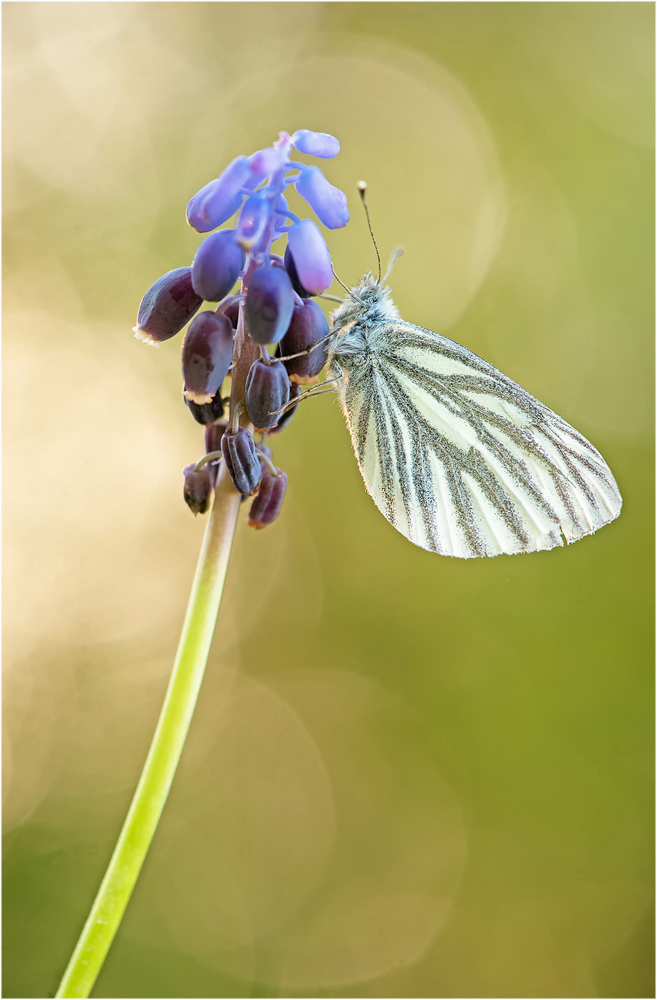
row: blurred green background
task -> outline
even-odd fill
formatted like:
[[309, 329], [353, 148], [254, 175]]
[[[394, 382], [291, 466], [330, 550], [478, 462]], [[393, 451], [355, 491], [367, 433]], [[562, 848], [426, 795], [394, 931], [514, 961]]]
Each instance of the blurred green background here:
[[181, 468], [203, 453], [202, 434], [180, 401], [179, 340], [148, 350], [131, 334], [141, 294], [162, 272], [190, 262], [200, 238], [184, 224], [186, 200], [235, 156], [272, 143], [280, 129], [314, 128], [338, 135], [343, 151], [325, 173], [350, 196], [352, 222], [327, 236], [339, 275], [354, 284], [374, 259], [354, 184], [366, 178], [373, 224], [384, 258], [398, 242], [408, 251], [393, 273], [392, 289], [404, 318], [450, 335], [487, 359], [571, 422], [603, 452], [626, 500], [620, 520], [569, 548], [527, 556], [460, 562], [414, 548], [381, 517], [363, 488], [338, 405], [332, 395], [305, 406], [273, 448], [291, 483], [281, 519], [264, 533], [240, 524], [210, 663], [185, 754], [149, 858], [94, 994], [99, 997], [652, 997], [653, 773], [653, 5], [645, 3], [4, 3], [5, 723], [4, 996], [52, 997], [94, 896], [138, 778], [166, 686], [204, 525], [181, 502]]

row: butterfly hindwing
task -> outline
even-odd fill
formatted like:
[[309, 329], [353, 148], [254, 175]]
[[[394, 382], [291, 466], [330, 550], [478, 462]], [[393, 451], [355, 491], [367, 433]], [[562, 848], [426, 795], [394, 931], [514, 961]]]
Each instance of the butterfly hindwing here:
[[340, 395], [365, 485], [384, 516], [413, 543], [431, 551], [463, 558], [549, 549], [591, 533], [618, 516], [622, 501], [612, 474], [597, 450], [566, 422], [492, 366], [453, 341], [401, 320], [378, 323], [367, 332], [367, 360], [349, 369]]

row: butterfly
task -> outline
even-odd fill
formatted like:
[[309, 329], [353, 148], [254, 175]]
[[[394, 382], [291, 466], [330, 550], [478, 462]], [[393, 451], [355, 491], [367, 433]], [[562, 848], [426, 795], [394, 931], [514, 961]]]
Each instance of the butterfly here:
[[623, 502], [613, 475], [599, 452], [568, 423], [498, 370], [467, 349], [445, 337], [403, 320], [392, 300], [390, 290], [367, 274], [333, 314], [328, 360], [366, 488], [387, 520], [416, 546], [444, 555], [465, 558], [547, 550], [592, 533], [618, 516]]

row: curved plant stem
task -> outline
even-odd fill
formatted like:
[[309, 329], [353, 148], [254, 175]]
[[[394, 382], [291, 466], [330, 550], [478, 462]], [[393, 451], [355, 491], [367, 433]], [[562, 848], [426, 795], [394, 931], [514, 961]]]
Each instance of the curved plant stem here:
[[147, 853], [169, 791], [183, 748], [203, 676], [218, 613], [240, 504], [240, 495], [234, 489], [223, 462], [217, 480], [214, 503], [202, 546], [175, 662], [158, 723], [142, 774], [116, 847], [90, 913], [56, 996], [68, 998], [88, 998], [116, 933]]

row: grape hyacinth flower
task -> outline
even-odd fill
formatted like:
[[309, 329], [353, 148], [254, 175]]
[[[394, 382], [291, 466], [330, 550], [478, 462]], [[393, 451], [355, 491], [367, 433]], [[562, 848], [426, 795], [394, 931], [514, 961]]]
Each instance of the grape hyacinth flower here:
[[283, 502], [287, 485], [287, 474], [277, 468], [275, 476], [266, 468], [262, 476], [259, 490], [251, 505], [248, 521], [249, 526], [259, 530], [264, 528], [273, 523], [279, 515]]
[[197, 471], [194, 462], [183, 469], [184, 481], [184, 488], [183, 493], [185, 502], [195, 516], [206, 512], [210, 504], [212, 489], [209, 470], [205, 467]]
[[245, 303], [245, 315], [248, 332], [256, 343], [264, 345], [278, 342], [284, 335], [291, 320], [295, 303], [294, 292], [290, 279], [283, 268], [270, 265], [255, 270], [248, 287]]
[[261, 470], [254, 440], [248, 429], [239, 426], [236, 431], [228, 430], [223, 434], [221, 441], [221, 450], [225, 464], [235, 488], [238, 492], [245, 496], [253, 495], [257, 492], [261, 476]]
[[285, 254], [285, 266], [295, 291], [303, 298], [320, 294], [332, 284], [333, 276], [330, 254], [321, 234], [313, 221], [305, 218], [288, 229], [288, 243]]
[[288, 358], [283, 362], [291, 382], [307, 383], [315, 379], [326, 363], [328, 351], [329, 323], [324, 313], [315, 301], [308, 299], [294, 309], [293, 315], [287, 331], [280, 344], [281, 355]]
[[281, 413], [289, 400], [290, 392], [290, 382], [285, 365], [279, 359], [259, 359], [254, 362], [249, 371], [245, 387], [245, 406], [249, 419], [257, 430], [269, 430], [277, 424]]
[[202, 425], [212, 425], [223, 416], [224, 410], [224, 401], [219, 390], [207, 404], [199, 404], [192, 401], [186, 394], [187, 390], [187, 386], [183, 385], [183, 394], [184, 400], [187, 406], [195, 420]]
[[233, 345], [233, 326], [226, 316], [210, 311], [205, 311], [198, 314], [190, 325], [183, 343], [182, 356], [182, 370], [186, 387], [184, 397], [200, 405], [211, 403], [213, 398], [219, 391], [227, 375], [232, 361]]
[[239, 156], [228, 165], [219, 177], [205, 185], [190, 201], [187, 207], [187, 221], [197, 232], [211, 232], [232, 216], [239, 208], [242, 203], [242, 188], [253, 180], [251, 165], [247, 156]]
[[192, 267], [181, 267], [168, 272], [156, 281], [145, 294], [139, 307], [137, 325], [132, 329], [136, 337], [148, 344], [156, 346], [176, 335], [189, 321], [199, 308], [203, 300], [193, 288], [192, 275]]
[[[189, 324], [182, 345], [183, 398], [195, 422], [204, 426], [204, 456], [184, 468], [183, 498], [195, 516], [211, 509], [177, 655], [160, 719], [143, 772], [111, 862], [56, 996], [88, 997], [118, 927], [151, 841], [181, 755], [210, 648], [240, 506], [247, 497], [252, 497], [247, 523], [257, 531], [271, 525], [280, 515], [288, 484], [287, 474], [275, 465], [266, 439], [287, 427], [302, 395], [298, 383], [314, 379], [326, 361], [327, 320], [312, 297], [325, 293], [334, 278], [330, 254], [321, 231], [312, 219], [301, 219], [290, 211], [286, 194], [292, 185], [326, 229], [343, 227], [350, 218], [345, 195], [328, 181], [318, 166], [296, 162], [294, 152], [329, 160], [339, 154], [339, 141], [329, 134], [303, 129], [291, 135], [282, 131], [273, 146], [235, 157], [216, 178], [210, 180], [188, 201], [186, 219], [193, 230], [204, 235], [191, 264], [173, 269], [154, 282], [139, 306], [135, 336], [153, 347], [168, 341]], [[279, 253], [271, 252], [274, 242], [286, 241]], [[277, 356], [270, 356], [269, 345], [276, 345]], [[204, 301], [214, 307], [199, 312]]]
[[268, 433], [273, 434], [280, 432], [288, 423], [297, 411], [298, 405], [297, 401], [301, 394], [301, 387], [299, 383], [295, 382], [290, 382], [290, 395], [288, 405], [281, 415], [279, 415], [278, 422]]
[[[349, 216], [345, 194], [329, 182], [318, 166], [294, 161], [294, 151], [328, 160], [341, 150], [338, 140], [329, 134], [303, 129], [291, 135], [282, 131], [273, 146], [235, 157], [218, 176], [205, 184], [188, 202], [186, 222], [199, 233], [208, 234], [198, 247], [191, 267], [176, 268], [157, 280], [145, 295], [139, 309], [136, 336], [155, 346], [177, 334], [192, 319], [182, 344], [183, 396], [194, 420], [209, 429], [223, 420], [228, 391], [223, 384], [230, 375], [229, 429], [218, 437], [212, 451], [220, 452], [233, 485], [243, 496], [258, 488], [255, 472], [255, 446], [249, 430], [254, 427], [264, 434], [281, 431], [296, 410], [300, 384], [315, 381], [327, 358], [328, 321], [312, 297], [325, 293], [334, 279], [330, 252], [317, 224], [310, 218], [299, 218], [291, 212], [284, 192], [292, 185], [329, 230], [345, 226]], [[272, 253], [272, 243], [285, 238], [284, 257]], [[209, 471], [211, 486], [216, 486], [218, 458], [213, 459]], [[214, 311], [197, 312], [203, 301], [218, 303]], [[266, 348], [277, 344], [276, 358], [270, 358]], [[258, 520], [259, 527], [271, 522], [269, 516]], [[218, 228], [235, 216], [228, 228]]]
[[233, 287], [244, 266], [245, 260], [245, 252], [239, 244], [234, 230], [225, 229], [214, 233], [206, 238], [199, 246], [192, 265], [192, 284], [195, 292], [205, 301], [217, 302], [223, 299]]

